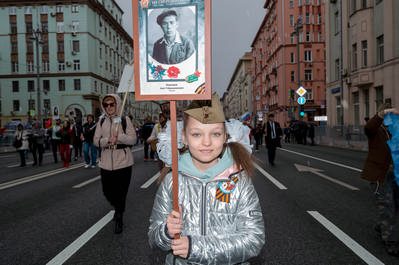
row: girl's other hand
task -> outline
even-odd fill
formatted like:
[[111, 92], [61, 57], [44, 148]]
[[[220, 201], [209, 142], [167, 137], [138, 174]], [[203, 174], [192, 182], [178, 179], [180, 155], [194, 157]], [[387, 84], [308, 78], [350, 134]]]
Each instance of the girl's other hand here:
[[182, 232], [182, 227], [183, 225], [181, 215], [182, 211], [182, 207], [180, 205], [179, 207], [179, 212], [173, 211], [169, 213], [166, 220], [167, 229], [169, 236], [169, 237], [174, 238], [175, 234], [178, 234]]
[[187, 258], [188, 253], [189, 249], [189, 241], [187, 236], [185, 236], [178, 239], [176, 239], [172, 241], [172, 246], [173, 254], [179, 256], [183, 258]]

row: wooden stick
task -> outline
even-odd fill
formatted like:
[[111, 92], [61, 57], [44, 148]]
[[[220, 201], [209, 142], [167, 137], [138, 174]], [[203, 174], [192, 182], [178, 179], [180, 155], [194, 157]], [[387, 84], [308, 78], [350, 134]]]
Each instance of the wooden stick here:
[[[177, 129], [176, 108], [176, 101], [171, 100], [170, 103], [171, 128], [171, 140], [172, 158], [172, 162], [173, 192], [173, 210], [179, 212], [178, 191], [178, 159], [177, 138]], [[175, 238], [175, 239], [179, 239], [181, 235], [177, 234], [176, 233]]]

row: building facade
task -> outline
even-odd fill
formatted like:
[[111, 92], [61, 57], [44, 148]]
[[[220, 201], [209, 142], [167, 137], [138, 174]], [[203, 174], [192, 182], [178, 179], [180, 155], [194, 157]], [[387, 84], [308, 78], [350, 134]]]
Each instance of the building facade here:
[[239, 119], [245, 112], [251, 112], [250, 108], [251, 104], [250, 100], [251, 84], [252, 84], [251, 80], [252, 53], [245, 53], [240, 59], [230, 80], [227, 90], [228, 95], [226, 99], [227, 103], [227, 108], [226, 117], [231, 118]]
[[[43, 121], [52, 116], [54, 107], [58, 107], [60, 119], [68, 116], [72, 109], [78, 121], [83, 120], [87, 114], [101, 115], [100, 101], [102, 95], [116, 92], [123, 69], [133, 58], [133, 40], [122, 27], [122, 18], [123, 12], [114, 0], [106, 0], [46, 1], [42, 0], [32, 1], [10, 1], [0, 0], [0, 41], [2, 45], [0, 52], [0, 60], [1, 122], [0, 126], [11, 120], [26, 120], [38, 117], [39, 110]], [[137, 118], [143, 118], [147, 115], [153, 115], [149, 112], [159, 113], [159, 107], [150, 103], [141, 103], [135, 104], [133, 92], [127, 99], [126, 114], [131, 114]], [[37, 103], [40, 98], [40, 110]]]
[[[325, 32], [324, 13], [324, 0], [266, 0], [265, 4], [266, 14], [252, 43], [253, 62], [252, 78], [254, 85], [253, 101], [255, 114], [262, 118], [270, 114], [274, 114], [277, 121], [284, 123], [294, 119], [312, 120], [316, 116], [325, 115], [325, 47], [324, 36]], [[295, 92], [301, 86], [306, 89], [304, 109], [305, 117], [299, 117], [298, 96]]]
[[360, 125], [365, 124], [364, 117], [372, 117], [382, 103], [389, 102], [396, 107], [399, 102], [399, 90], [395, 86], [399, 81], [399, 33], [399, 1], [391, 0], [353, 0], [349, 1], [335, 0], [329, 0], [326, 6], [326, 24], [329, 25], [326, 30], [327, 62], [327, 112], [330, 125]]

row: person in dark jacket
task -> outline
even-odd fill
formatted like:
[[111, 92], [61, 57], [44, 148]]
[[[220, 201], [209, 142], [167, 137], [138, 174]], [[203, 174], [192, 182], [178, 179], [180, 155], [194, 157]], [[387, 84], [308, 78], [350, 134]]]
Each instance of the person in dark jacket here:
[[[142, 140], [143, 138], [144, 144], [144, 161], [147, 161], [148, 159], [148, 153], [149, 145], [150, 145], [147, 141], [148, 138], [150, 137], [154, 126], [154, 122], [152, 122], [151, 116], [148, 116], [146, 119], [146, 123], [142, 126], [141, 135]], [[154, 160], [154, 152], [153, 152], [150, 147], [150, 159], [153, 160]]]
[[388, 130], [383, 124], [383, 120], [386, 114], [391, 112], [399, 115], [399, 110], [390, 108], [390, 104], [383, 104], [379, 109], [378, 113], [368, 121], [364, 128], [365, 133], [368, 138], [369, 152], [361, 174], [361, 179], [371, 182], [372, 187], [374, 191], [376, 202], [378, 217], [378, 221], [375, 229], [380, 235], [385, 245], [387, 253], [395, 256], [399, 256], [399, 225], [398, 221], [399, 211], [399, 188], [394, 178], [391, 152], [387, 142], [392, 138]]
[[[94, 116], [90, 114], [87, 117], [87, 121], [88, 122], [83, 125], [83, 129], [81, 135], [81, 139], [84, 143], [83, 150], [85, 161], [86, 163], [85, 168], [89, 168], [91, 165], [91, 168], [95, 168], [96, 166], [97, 152], [97, 147], [94, 145], [93, 140], [95, 133], [96, 127], [96, 123], [94, 123]], [[89, 148], [91, 151], [91, 156], [90, 158], [89, 152]]]
[[269, 114], [268, 119], [270, 119], [266, 122], [264, 132], [265, 130], [266, 137], [266, 146], [268, 150], [268, 158], [270, 165], [274, 166], [275, 155], [276, 153], [276, 148], [280, 146], [281, 145], [280, 141], [282, 137], [282, 130], [279, 123], [274, 121], [274, 116], [273, 114]]
[[[37, 165], [41, 166], [42, 164], [44, 150], [44, 146], [45, 130], [41, 127], [41, 123], [38, 121], [33, 122], [33, 127], [31, 133], [32, 153], [34, 161], [33, 165], [31, 166], [35, 166]], [[38, 158], [37, 156], [38, 153]]]
[[[73, 140], [72, 138], [72, 143], [75, 155], [74, 157], [74, 161], [76, 161], [78, 160], [78, 156], [81, 157], [82, 157], [82, 141], [80, 137], [82, 132], [82, 128], [81, 124], [78, 124], [74, 119], [70, 119], [70, 127], [72, 130]], [[72, 153], [71, 151], [71, 155], [72, 157]]]
[[70, 146], [72, 145], [72, 141], [73, 137], [72, 130], [70, 127], [70, 124], [68, 120], [65, 120], [61, 129], [61, 130], [56, 133], [57, 136], [60, 137], [60, 155], [61, 159], [63, 162], [63, 167], [69, 167], [70, 157]]

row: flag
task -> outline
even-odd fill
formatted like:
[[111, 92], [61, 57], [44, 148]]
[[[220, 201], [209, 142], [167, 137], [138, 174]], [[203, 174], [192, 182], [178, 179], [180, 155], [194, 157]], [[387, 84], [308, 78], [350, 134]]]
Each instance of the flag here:
[[134, 81], [135, 83], [134, 76], [134, 65], [132, 64], [129, 64], [125, 65], [122, 75], [118, 88], [117, 93], [127, 92], [125, 91], [127, 90], [130, 92], [135, 92]]
[[50, 119], [47, 120], [46, 124], [46, 128], [49, 129], [51, 125], [52, 121], [51, 117]]
[[249, 113], [247, 112], [245, 113], [241, 116], [241, 118], [244, 122], [245, 120], [245, 122], [250, 120], [251, 118]]

